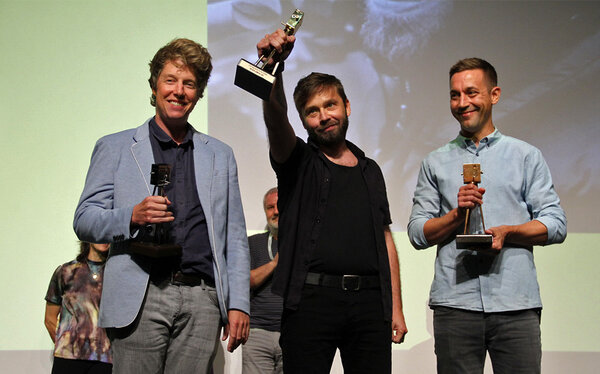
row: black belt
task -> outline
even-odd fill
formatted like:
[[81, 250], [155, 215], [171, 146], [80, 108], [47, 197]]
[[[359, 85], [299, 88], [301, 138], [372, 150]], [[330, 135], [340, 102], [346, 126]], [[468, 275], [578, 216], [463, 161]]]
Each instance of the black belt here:
[[353, 275], [331, 275], [319, 273], [313, 273], [309, 272], [306, 277], [305, 284], [325, 287], [338, 288], [348, 291], [357, 291], [363, 289], [380, 289], [380, 279], [378, 275], [367, 276]]
[[185, 274], [179, 271], [174, 273], [172, 279], [172, 283], [176, 283], [185, 285], [192, 286], [206, 285], [210, 287], [215, 287], [214, 281], [211, 280], [196, 274]]
[[207, 277], [196, 274], [186, 274], [179, 271], [155, 271], [151, 273], [150, 278], [154, 281], [160, 281], [168, 279], [171, 283], [184, 285], [191, 286], [199, 286], [204, 285], [215, 288], [215, 282]]

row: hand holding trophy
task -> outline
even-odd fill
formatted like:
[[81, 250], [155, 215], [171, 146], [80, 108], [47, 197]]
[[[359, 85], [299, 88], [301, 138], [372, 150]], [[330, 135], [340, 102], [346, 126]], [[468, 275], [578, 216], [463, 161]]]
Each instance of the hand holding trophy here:
[[[270, 44], [268, 50], [259, 51], [259, 59], [253, 64], [244, 59], [240, 60], [237, 66], [234, 84], [239, 87], [247, 91], [264, 100], [268, 100], [275, 80], [275, 76], [281, 63], [287, 56], [293, 47], [293, 39], [292, 43], [284, 46], [276, 41]], [[296, 9], [290, 18], [286, 23], [281, 22], [284, 27], [280, 32], [283, 36], [293, 36], [302, 23], [304, 15], [302, 11]], [[276, 58], [277, 62], [270, 67]]]
[[[497, 253], [497, 251], [492, 250], [491, 247], [493, 240], [492, 235], [486, 234], [470, 234], [469, 230], [471, 214], [471, 209], [466, 208], [466, 213], [463, 234], [456, 235], [456, 247], [459, 249], [468, 249], [481, 251], [487, 253]], [[463, 182], [466, 184], [473, 184], [477, 186], [481, 181], [481, 173], [480, 164], [463, 164]], [[479, 210], [481, 219], [482, 231], [485, 232], [485, 226], [483, 212], [481, 205], [479, 205]]]
[[[183, 249], [179, 245], [171, 243], [166, 225], [161, 223], [156, 223], [142, 226], [139, 240], [131, 242], [129, 248], [131, 252], [153, 258], [157, 258], [181, 255]], [[150, 183], [155, 186], [154, 188], [153, 195], [165, 196], [164, 188], [170, 183], [170, 177], [171, 165], [165, 164], [153, 164], [151, 171], [151, 179]]]

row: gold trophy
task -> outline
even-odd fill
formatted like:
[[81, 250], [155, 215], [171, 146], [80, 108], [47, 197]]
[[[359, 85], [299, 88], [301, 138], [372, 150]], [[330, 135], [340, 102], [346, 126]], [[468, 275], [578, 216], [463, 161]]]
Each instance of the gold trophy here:
[[[169, 243], [169, 237], [166, 225], [160, 224], [151, 224], [140, 228], [139, 240], [130, 242], [129, 248], [130, 252], [154, 258], [158, 258], [174, 256], [180, 256], [182, 252], [181, 246], [173, 243]], [[167, 164], [153, 164], [151, 171], [151, 182], [154, 186], [153, 196], [158, 192], [158, 196], [165, 196], [164, 189], [170, 182], [170, 177], [171, 165]]]
[[[234, 84], [239, 87], [266, 101], [269, 98], [275, 79], [276, 72], [279, 65], [278, 61], [270, 72], [264, 70], [268, 62], [275, 54], [277, 50], [273, 49], [268, 56], [260, 56], [258, 60], [253, 64], [244, 59], [240, 60], [237, 66]], [[304, 13], [297, 8], [286, 23], [282, 22], [284, 32], [288, 35], [294, 35], [295, 33], [302, 24]]]
[[[485, 234], [485, 228], [483, 212], [480, 204], [479, 206], [479, 210], [481, 218], [481, 222], [484, 234], [469, 234], [470, 218], [470, 209], [466, 209], [466, 214], [463, 234], [456, 235], [456, 249], [467, 249], [476, 250], [488, 253], [497, 253], [491, 250], [493, 239], [492, 235]], [[463, 164], [463, 180], [465, 184], [473, 184], [477, 186], [481, 181], [481, 173], [480, 164]]]

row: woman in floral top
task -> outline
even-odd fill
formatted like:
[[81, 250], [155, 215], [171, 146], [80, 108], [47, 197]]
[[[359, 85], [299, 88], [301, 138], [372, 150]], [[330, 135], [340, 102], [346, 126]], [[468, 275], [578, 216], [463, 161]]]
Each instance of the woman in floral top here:
[[101, 295], [104, 266], [110, 245], [80, 242], [80, 252], [76, 259], [58, 267], [52, 276], [46, 297], [45, 325], [55, 345], [53, 366], [52, 373], [111, 373], [112, 367], [112, 360], [109, 340], [104, 329], [97, 326], [99, 304]]

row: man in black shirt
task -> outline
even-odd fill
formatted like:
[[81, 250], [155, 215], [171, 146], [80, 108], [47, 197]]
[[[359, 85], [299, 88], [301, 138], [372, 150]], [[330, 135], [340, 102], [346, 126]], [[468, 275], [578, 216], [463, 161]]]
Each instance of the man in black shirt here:
[[[278, 177], [279, 237], [279, 260], [273, 282], [273, 292], [284, 296], [281, 336], [285, 373], [329, 373], [335, 350], [339, 348], [345, 373], [391, 373], [391, 343], [401, 343], [407, 331], [402, 310], [398, 257], [389, 226], [391, 221], [384, 180], [379, 166], [357, 147], [345, 139], [350, 111], [350, 104], [338, 79], [328, 74], [313, 73], [299, 81], [294, 93], [294, 101], [303, 124], [308, 133], [308, 144], [297, 138], [287, 116], [287, 106], [280, 69], [269, 100], [262, 103], [269, 139], [271, 163]], [[279, 60], [283, 62], [292, 50], [296, 38], [279, 30], [263, 38], [257, 45], [259, 56], [266, 55], [273, 48], [277, 50]]]

